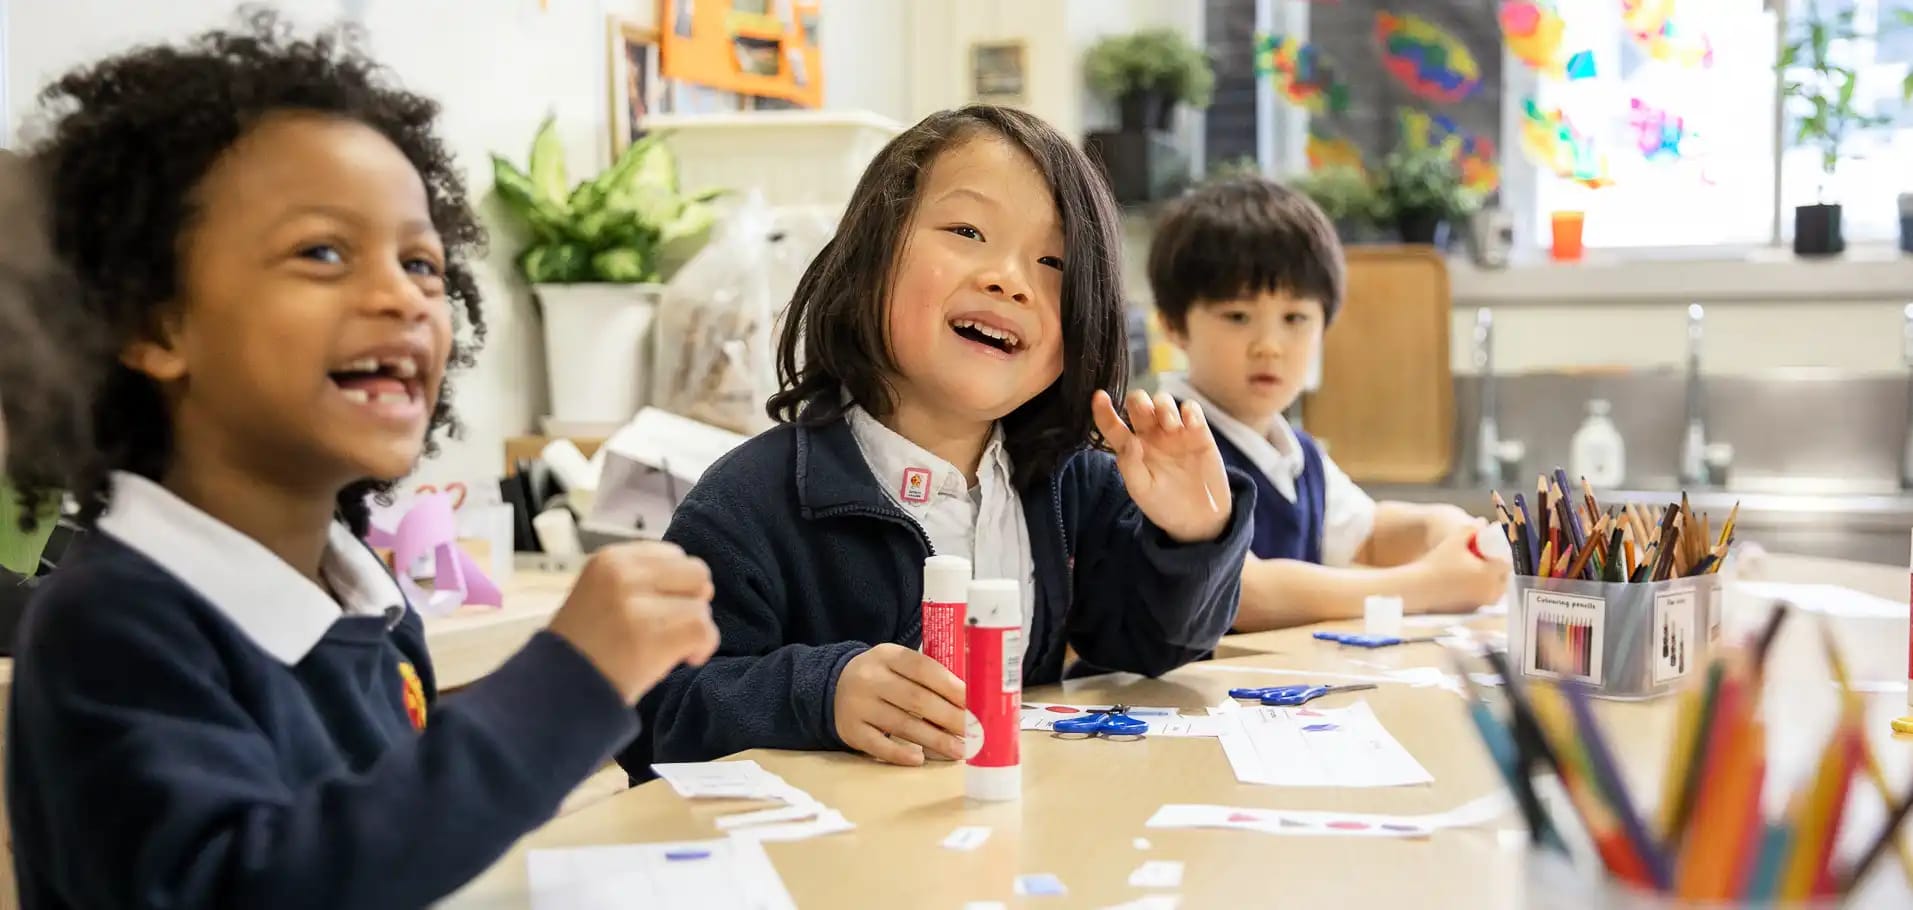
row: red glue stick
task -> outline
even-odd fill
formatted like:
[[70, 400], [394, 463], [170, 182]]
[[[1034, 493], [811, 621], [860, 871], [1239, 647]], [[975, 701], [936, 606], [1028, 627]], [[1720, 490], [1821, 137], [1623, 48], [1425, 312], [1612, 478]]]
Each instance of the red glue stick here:
[[960, 679], [966, 676], [965, 638], [967, 634], [965, 629], [967, 594], [972, 574], [971, 563], [962, 557], [946, 555], [937, 555], [926, 558], [923, 573], [922, 628], [922, 652], [944, 666]]
[[971, 582], [968, 589], [966, 700], [967, 715], [965, 737], [966, 756], [965, 789], [970, 799], [1004, 801], [1020, 799], [1020, 713], [1023, 653], [1020, 588], [1014, 580], [986, 579]]

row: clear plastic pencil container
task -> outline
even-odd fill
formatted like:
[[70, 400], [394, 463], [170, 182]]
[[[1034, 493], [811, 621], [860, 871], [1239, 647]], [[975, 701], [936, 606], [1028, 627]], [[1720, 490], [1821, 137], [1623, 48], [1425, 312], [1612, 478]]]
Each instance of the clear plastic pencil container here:
[[1509, 654], [1512, 665], [1524, 676], [1583, 682], [1596, 697], [1627, 700], [1649, 699], [1675, 690], [1688, 675], [1702, 672], [1720, 628], [1721, 583], [1717, 575], [1703, 575], [1651, 583], [1607, 583], [1568, 579], [1516, 576], [1509, 608]]

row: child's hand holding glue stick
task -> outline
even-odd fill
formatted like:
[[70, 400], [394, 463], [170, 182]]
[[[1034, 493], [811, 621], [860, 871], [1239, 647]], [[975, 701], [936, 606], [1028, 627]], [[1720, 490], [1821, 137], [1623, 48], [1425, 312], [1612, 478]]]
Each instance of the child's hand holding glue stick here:
[[1409, 605], [1410, 612], [1438, 612], [1448, 610], [1469, 610], [1498, 601], [1505, 591], [1512, 573], [1512, 553], [1497, 527], [1484, 523], [1452, 533], [1435, 548], [1414, 563], [1424, 582], [1417, 589], [1428, 592], [1429, 596]]

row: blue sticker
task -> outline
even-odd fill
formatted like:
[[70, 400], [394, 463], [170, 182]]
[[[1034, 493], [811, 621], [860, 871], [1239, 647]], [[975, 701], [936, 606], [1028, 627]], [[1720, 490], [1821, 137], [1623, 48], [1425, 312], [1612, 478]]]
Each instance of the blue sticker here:
[[1320, 732], [1331, 731], [1339, 729], [1337, 725], [1330, 723], [1319, 723], [1310, 725], [1304, 727], [1303, 730], [1309, 732]]
[[666, 852], [665, 857], [668, 861], [682, 861], [706, 859], [712, 854], [707, 850], [677, 850]]
[[1016, 890], [1019, 894], [1027, 896], [1057, 896], [1066, 894], [1066, 888], [1056, 876], [1051, 874], [1032, 874], [1019, 876], [1016, 881]]

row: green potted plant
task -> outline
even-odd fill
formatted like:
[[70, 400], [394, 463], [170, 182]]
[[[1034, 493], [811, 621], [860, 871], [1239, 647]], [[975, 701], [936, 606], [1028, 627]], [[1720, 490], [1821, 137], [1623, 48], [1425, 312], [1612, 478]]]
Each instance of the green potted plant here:
[[1091, 47], [1085, 58], [1085, 81], [1092, 92], [1117, 104], [1122, 131], [1129, 132], [1169, 129], [1177, 103], [1205, 109], [1213, 98], [1214, 74], [1206, 53], [1175, 28], [1157, 28], [1103, 38]]
[[[1864, 37], [1854, 26], [1854, 9], [1847, 8], [1825, 13], [1817, 0], [1810, 0], [1804, 16], [1783, 47], [1776, 64], [1789, 114], [1797, 119], [1792, 143], [1818, 150], [1823, 174], [1814, 204], [1795, 207], [1793, 250], [1800, 256], [1834, 255], [1844, 251], [1841, 204], [1827, 201], [1827, 192], [1843, 154], [1843, 147], [1856, 132], [1892, 121], [1890, 117], [1867, 114], [1854, 103], [1860, 73], [1839, 60], [1834, 47]], [[1913, 98], [1913, 74], [1903, 86], [1908, 96]], [[1902, 23], [1909, 21], [1902, 10]]]
[[553, 418], [567, 423], [615, 427], [629, 420], [644, 403], [645, 382], [651, 367], [649, 337], [663, 278], [661, 267], [667, 247], [694, 241], [707, 233], [716, 215], [708, 204], [721, 190], [685, 195], [680, 190], [675, 159], [656, 131], [628, 147], [606, 171], [571, 186], [554, 120], [547, 117], [534, 137], [525, 171], [495, 153], [492, 157], [496, 195], [528, 233], [526, 245], [514, 260], [520, 273], [532, 285], [542, 309]]
[[1359, 242], [1367, 238], [1371, 229], [1387, 220], [1387, 209], [1373, 184], [1362, 170], [1346, 165], [1333, 165], [1309, 173], [1293, 181], [1292, 186], [1313, 201], [1330, 219], [1344, 243]]
[[1468, 217], [1478, 204], [1471, 193], [1463, 187], [1459, 168], [1450, 154], [1440, 149], [1413, 149], [1399, 148], [1388, 156], [1378, 183], [1378, 204], [1390, 216], [1403, 242], [1429, 244], [1445, 248], [1450, 225]]

